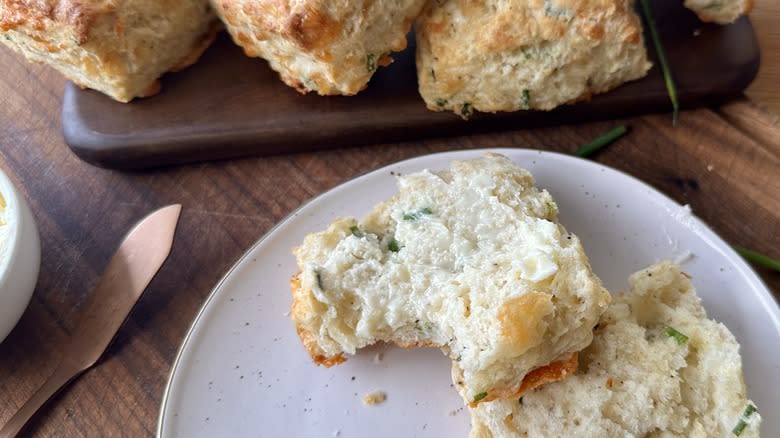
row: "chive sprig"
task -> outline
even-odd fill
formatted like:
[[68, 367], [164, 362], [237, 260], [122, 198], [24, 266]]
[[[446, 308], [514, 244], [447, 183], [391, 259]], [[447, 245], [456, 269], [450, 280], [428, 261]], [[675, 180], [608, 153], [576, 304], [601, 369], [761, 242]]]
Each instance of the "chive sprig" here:
[[741, 247], [733, 247], [743, 258], [752, 263], [780, 272], [780, 261], [771, 258], [765, 255], [758, 252]]
[[601, 149], [617, 140], [628, 132], [629, 132], [629, 127], [625, 125], [621, 125], [614, 128], [605, 134], [593, 140], [587, 144], [577, 149], [574, 153], [576, 156], [583, 157], [589, 157]]
[[644, 17], [647, 23], [650, 33], [658, 58], [659, 63], [662, 70], [665, 84], [673, 107], [672, 124], [676, 127], [679, 117], [679, 104], [677, 94], [676, 86], [674, 81], [672, 75], [655, 23], [654, 19], [647, 0], [640, 0]]

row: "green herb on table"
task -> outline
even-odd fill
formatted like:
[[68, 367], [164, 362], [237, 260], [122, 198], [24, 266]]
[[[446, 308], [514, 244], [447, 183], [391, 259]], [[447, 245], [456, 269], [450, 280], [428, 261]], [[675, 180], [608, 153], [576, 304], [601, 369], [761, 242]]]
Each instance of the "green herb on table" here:
[[739, 247], [734, 247], [735, 250], [744, 258], [748, 261], [755, 264], [780, 272], [780, 261], [771, 258], [765, 255], [745, 248]]
[[365, 236], [365, 233], [362, 231], [356, 226], [351, 226], [350, 229], [351, 233], [356, 237], [361, 238]]
[[666, 334], [670, 337], [674, 338], [678, 345], [682, 345], [686, 343], [689, 338], [671, 326], [667, 326], [664, 330]]
[[748, 424], [745, 420], [747, 420], [753, 413], [757, 411], [757, 409], [753, 404], [748, 405], [742, 415], [742, 417], [732, 431], [733, 435], [740, 436]]
[[621, 125], [614, 128], [607, 133], [595, 139], [589, 143], [581, 147], [574, 152], [575, 155], [581, 157], [589, 157], [599, 150], [610, 144], [627, 133], [630, 128], [624, 125]]
[[481, 392], [475, 395], [473, 400], [475, 403], [487, 397], [487, 392]]
[[648, 0], [640, 0], [644, 17], [647, 23], [650, 33], [658, 58], [659, 63], [662, 70], [667, 91], [673, 107], [673, 113], [672, 124], [676, 127], [679, 116], [679, 106], [676, 87], [671, 72], [653, 17], [648, 4]]
[[447, 99], [439, 98], [435, 100], [435, 102], [438, 107], [444, 107], [446, 104], [447, 106], [448, 101]]

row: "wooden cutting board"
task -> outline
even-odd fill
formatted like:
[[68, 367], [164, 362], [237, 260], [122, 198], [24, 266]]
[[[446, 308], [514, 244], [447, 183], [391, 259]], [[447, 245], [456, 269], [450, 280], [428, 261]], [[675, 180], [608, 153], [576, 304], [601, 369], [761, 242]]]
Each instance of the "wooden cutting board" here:
[[[82, 159], [101, 166], [117, 168], [138, 168], [251, 155], [282, 153], [363, 144], [372, 144], [451, 135], [606, 119], [651, 112], [669, 111], [671, 106], [660, 70], [656, 64], [645, 78], [584, 102], [547, 112], [522, 112], [495, 114], [477, 114], [467, 122], [450, 113], [438, 113], [427, 110], [417, 91], [413, 44], [404, 52], [394, 56], [396, 62], [376, 74], [365, 91], [354, 97], [323, 97], [311, 94], [304, 96], [285, 86], [264, 61], [247, 57], [223, 34], [196, 65], [180, 73], [166, 75], [163, 79], [163, 93], [123, 105], [93, 90], [82, 90], [70, 83], [66, 86], [62, 107], [62, 125], [66, 143]], [[676, 80], [682, 108], [687, 108], [720, 103], [741, 93], [756, 76], [760, 61], [760, 53], [749, 19], [743, 18], [726, 27], [702, 23], [677, 0], [657, 0], [652, 3], [656, 20]], [[649, 47], [650, 55], [655, 65], [655, 51]]]

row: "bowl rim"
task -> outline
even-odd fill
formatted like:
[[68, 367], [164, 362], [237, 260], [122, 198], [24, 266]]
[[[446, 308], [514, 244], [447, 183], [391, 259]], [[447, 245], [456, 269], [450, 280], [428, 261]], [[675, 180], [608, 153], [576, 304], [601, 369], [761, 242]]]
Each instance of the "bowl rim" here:
[[8, 216], [5, 226], [11, 226], [6, 237], [8, 241], [6, 249], [4, 253], [0, 254], [0, 288], [5, 284], [10, 274], [10, 267], [19, 250], [20, 246], [21, 233], [20, 232], [22, 209], [20, 195], [17, 188], [4, 171], [0, 168], [0, 190], [6, 205], [5, 209]]

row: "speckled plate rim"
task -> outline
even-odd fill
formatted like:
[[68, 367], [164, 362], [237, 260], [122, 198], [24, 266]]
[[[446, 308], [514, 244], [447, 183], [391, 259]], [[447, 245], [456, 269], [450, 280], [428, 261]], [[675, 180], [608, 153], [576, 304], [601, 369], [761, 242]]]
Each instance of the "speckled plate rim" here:
[[[647, 191], [647, 195], [655, 201], [656, 205], [666, 207], [671, 216], [686, 215], [685, 226], [700, 237], [707, 244], [726, 258], [756, 293], [760, 305], [769, 317], [775, 329], [774, 338], [780, 341], [780, 307], [765, 284], [747, 262], [706, 224], [675, 201], [648, 184], [624, 172], [599, 163], [555, 152], [517, 148], [486, 148], [443, 152], [418, 156], [392, 163], [347, 180], [305, 202], [281, 220], [247, 250], [231, 267], [213, 288], [194, 318], [178, 350], [169, 374], [161, 402], [156, 435], [162, 438], [168, 417], [166, 413], [177, 372], [183, 365], [182, 360], [195, 331], [211, 303], [220, 295], [225, 284], [263, 244], [282, 229], [294, 218], [308, 207], [321, 202], [341, 191], [345, 190], [365, 179], [396, 168], [414, 164], [421, 169], [427, 167], [423, 162], [434, 161], [450, 161], [474, 158], [489, 152], [504, 154], [516, 161], [518, 155], [533, 153], [554, 160], [561, 160], [577, 166], [593, 166], [600, 170], [614, 173], [617, 177], [626, 179]], [[766, 423], [761, 430], [766, 432]]]

